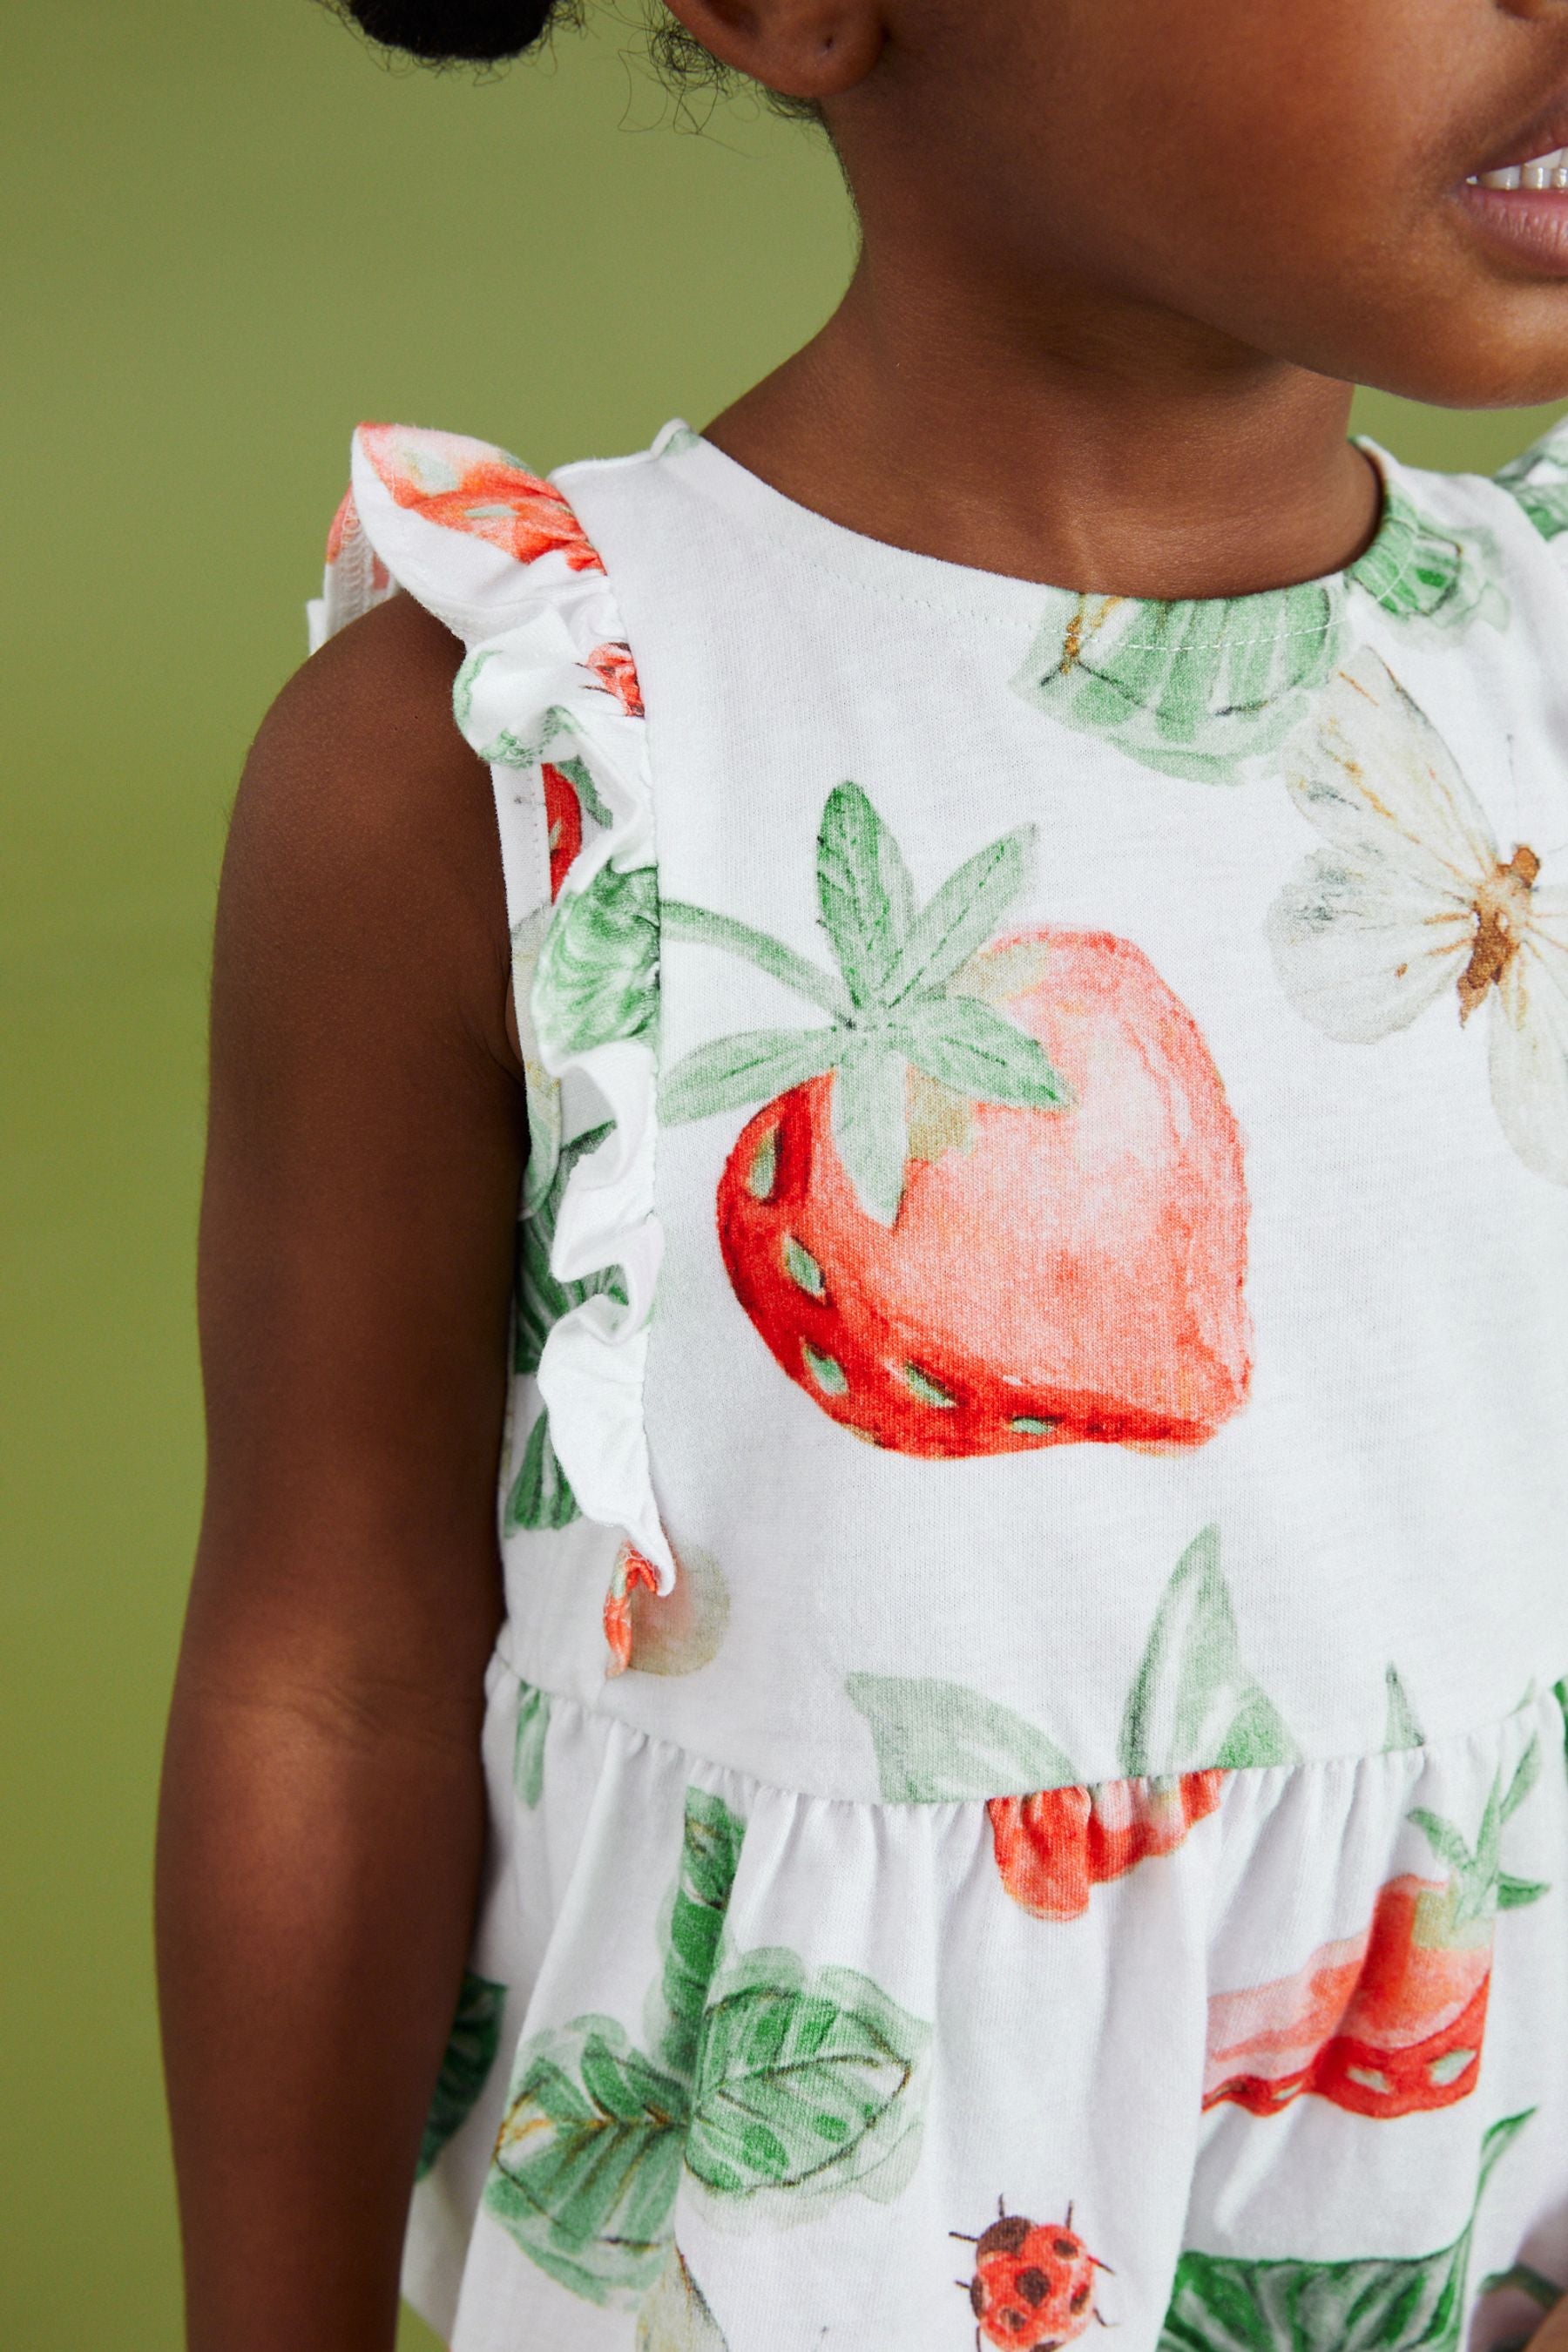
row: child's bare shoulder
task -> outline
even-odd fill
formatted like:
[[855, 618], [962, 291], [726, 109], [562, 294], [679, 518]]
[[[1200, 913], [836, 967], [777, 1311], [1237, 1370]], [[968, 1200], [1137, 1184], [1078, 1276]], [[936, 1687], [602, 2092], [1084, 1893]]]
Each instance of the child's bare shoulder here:
[[489, 775], [452, 719], [451, 687], [463, 653], [459, 641], [412, 597], [398, 593], [341, 629], [290, 677], [266, 714], [246, 762], [232, 820], [220, 898], [218, 947], [280, 984], [283, 962], [300, 977], [390, 987], [398, 999], [421, 990], [436, 1013], [453, 1001], [469, 1024], [479, 1017], [509, 1064], [507, 989], [510, 947]]

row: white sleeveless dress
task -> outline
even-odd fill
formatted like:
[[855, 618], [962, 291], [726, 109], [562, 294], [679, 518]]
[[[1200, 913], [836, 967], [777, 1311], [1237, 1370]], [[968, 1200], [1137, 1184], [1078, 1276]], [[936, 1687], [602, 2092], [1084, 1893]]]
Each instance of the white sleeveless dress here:
[[362, 427], [313, 641], [401, 585], [465, 641], [456, 719], [493, 772], [531, 1100], [500, 1520], [509, 1612], [488, 1681], [492, 1844], [470, 1969], [427, 2130], [408, 2242], [407, 2293], [459, 2352], [942, 2352], [1060, 2346], [1108, 2326], [1121, 2352], [1405, 2352], [1521, 2341], [1568, 2274], [1568, 437], [1488, 481], [1409, 473], [1386, 456], [1380, 535], [1348, 572], [1280, 593], [1172, 605], [1075, 593], [953, 566], [862, 539], [786, 500], [678, 424], [644, 454], [537, 479], [499, 449], [437, 432]]

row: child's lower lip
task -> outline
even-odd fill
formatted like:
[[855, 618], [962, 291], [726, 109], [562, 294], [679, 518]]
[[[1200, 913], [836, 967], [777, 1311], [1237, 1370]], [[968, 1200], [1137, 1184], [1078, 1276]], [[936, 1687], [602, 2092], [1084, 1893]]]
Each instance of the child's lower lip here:
[[1457, 193], [1473, 222], [1492, 240], [1533, 263], [1542, 274], [1568, 277], [1568, 190], [1495, 189], [1467, 181]]

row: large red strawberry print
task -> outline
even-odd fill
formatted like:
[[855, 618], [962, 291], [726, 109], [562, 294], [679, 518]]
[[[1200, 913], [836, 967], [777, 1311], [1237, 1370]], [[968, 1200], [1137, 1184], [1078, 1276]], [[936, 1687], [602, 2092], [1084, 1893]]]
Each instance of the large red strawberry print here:
[[922, 908], [892, 835], [859, 787], [845, 782], [829, 794], [817, 839], [817, 899], [837, 975], [731, 918], [666, 899], [663, 932], [744, 955], [827, 1013], [828, 1025], [735, 1034], [698, 1049], [666, 1075], [660, 1106], [668, 1121], [762, 1105], [730, 1153], [717, 1195], [720, 1244], [733, 1291], [781, 1366], [833, 1420], [861, 1439], [910, 1454], [961, 1457], [1086, 1441], [1176, 1450], [1203, 1444], [1243, 1403], [1250, 1376], [1244, 1282], [1247, 1209], [1240, 1138], [1198, 1026], [1138, 948], [1121, 937], [1044, 925], [998, 937], [999, 921], [1027, 882], [1031, 829], [1007, 834], [962, 866]]
[[1404, 1872], [1379, 1889], [1369, 1925], [1357, 1935], [1319, 1947], [1294, 1976], [1210, 1998], [1205, 2106], [1229, 2101], [1260, 2116], [1276, 2113], [1308, 2093], [1367, 2117], [1396, 2116], [1447, 2106], [1470, 2095], [1479, 2077], [1490, 1982], [1497, 1913], [1535, 1901], [1546, 1886], [1511, 1876], [1500, 1869], [1500, 1833], [1532, 1785], [1540, 1758], [1533, 1740], [1504, 1792], [1500, 1782], [1490, 1793], [1473, 1852], [1452, 1824], [1421, 1809], [1411, 1815], [1449, 1867], [1445, 1881]]

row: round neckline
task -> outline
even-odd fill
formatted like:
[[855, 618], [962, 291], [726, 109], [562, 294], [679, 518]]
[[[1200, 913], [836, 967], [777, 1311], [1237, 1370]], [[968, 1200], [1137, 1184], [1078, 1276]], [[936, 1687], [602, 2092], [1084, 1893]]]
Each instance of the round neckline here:
[[[1248, 612], [1277, 625], [1279, 599], [1317, 592], [1326, 602], [1369, 572], [1378, 574], [1383, 592], [1404, 577], [1414, 551], [1399, 544], [1408, 532], [1398, 462], [1367, 436], [1352, 436], [1352, 444], [1368, 457], [1380, 478], [1382, 494], [1377, 529], [1353, 562], [1309, 580], [1229, 596], [1163, 600], [1062, 585], [963, 564], [860, 533], [788, 497], [732, 458], [678, 417], [665, 425], [650, 447], [648, 457], [668, 461], [691, 488], [775, 544], [837, 577], [909, 604], [1005, 621], [1037, 621], [1042, 598], [1136, 605], [1159, 627], [1161, 616], [1227, 615], [1241, 622]], [[1320, 634], [1316, 623], [1298, 634]], [[1320, 628], [1331, 625], [1326, 608]]]

